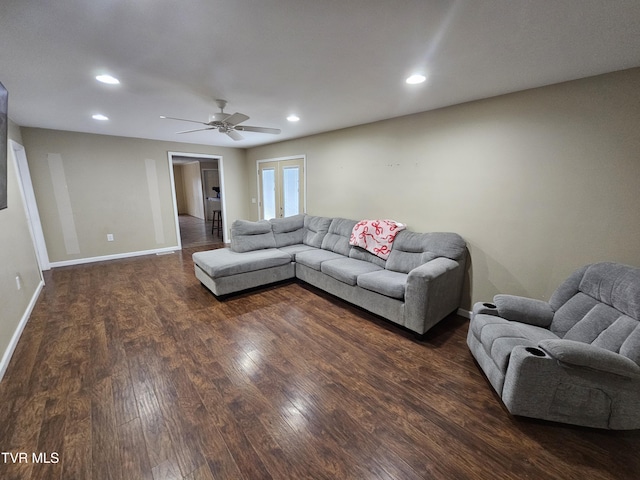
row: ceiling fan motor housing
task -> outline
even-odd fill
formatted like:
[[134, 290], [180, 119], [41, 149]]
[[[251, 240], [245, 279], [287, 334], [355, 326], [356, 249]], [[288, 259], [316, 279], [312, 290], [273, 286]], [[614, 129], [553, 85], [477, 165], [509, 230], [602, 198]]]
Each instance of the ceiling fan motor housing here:
[[218, 112], [213, 114], [209, 115], [209, 122], [220, 122], [227, 118], [230, 114], [223, 112]]

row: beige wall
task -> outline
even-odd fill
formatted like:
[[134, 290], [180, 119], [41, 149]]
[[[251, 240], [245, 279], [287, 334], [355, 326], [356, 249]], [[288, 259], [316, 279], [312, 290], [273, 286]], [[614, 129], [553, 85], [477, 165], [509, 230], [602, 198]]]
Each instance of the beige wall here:
[[201, 171], [199, 162], [194, 162], [192, 163], [182, 165], [184, 188], [187, 210], [187, 214], [205, 220], [204, 212], [203, 193]]
[[[28, 310], [41, 282], [40, 274], [19, 188], [15, 168], [15, 162], [11, 145], [8, 145], [8, 208], [0, 210], [0, 356], [3, 360], [0, 366], [0, 377], [4, 370], [9, 352], [11, 341]], [[22, 140], [19, 128], [10, 121], [9, 126], [9, 138], [22, 145]], [[16, 276], [20, 276], [21, 290], [17, 289]]]
[[[168, 157], [167, 151], [223, 156], [228, 224], [235, 219], [247, 217], [245, 150], [227, 148], [31, 128], [23, 128], [22, 132], [41, 218], [48, 251], [51, 262], [67, 262], [175, 247], [177, 242]], [[115, 241], [107, 242], [107, 233], [113, 233]]]
[[[490, 299], [498, 291], [547, 299], [559, 283], [575, 268], [594, 261], [617, 261], [640, 266], [640, 189], [640, 69], [634, 69], [507, 95], [410, 116], [251, 149], [247, 151], [249, 197], [256, 197], [256, 160], [302, 154], [307, 154], [307, 207], [310, 214], [353, 218], [390, 218], [407, 223], [415, 231], [455, 231], [467, 240], [472, 260], [463, 308], [469, 309], [473, 302]], [[253, 220], [258, 216], [257, 204], [250, 205]]]

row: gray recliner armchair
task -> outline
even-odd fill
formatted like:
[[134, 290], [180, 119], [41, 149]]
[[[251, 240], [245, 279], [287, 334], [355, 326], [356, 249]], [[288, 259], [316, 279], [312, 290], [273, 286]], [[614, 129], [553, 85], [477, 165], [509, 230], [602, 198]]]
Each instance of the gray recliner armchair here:
[[623, 430], [640, 428], [640, 268], [612, 263], [598, 263], [580, 268], [559, 286], [548, 302], [510, 295], [495, 295], [493, 303], [478, 303], [474, 305], [467, 338], [469, 348], [491, 384], [511, 414], [592, 427]]

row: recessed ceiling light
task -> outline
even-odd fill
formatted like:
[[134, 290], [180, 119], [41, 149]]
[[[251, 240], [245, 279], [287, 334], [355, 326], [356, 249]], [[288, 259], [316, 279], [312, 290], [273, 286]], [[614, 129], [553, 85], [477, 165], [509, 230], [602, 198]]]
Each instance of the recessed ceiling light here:
[[95, 114], [91, 116], [93, 117], [92, 118], [96, 120], [103, 121], [109, 120], [110, 119], [106, 116], [102, 114]]
[[409, 84], [418, 84], [422, 83], [426, 81], [426, 76], [421, 74], [413, 74], [406, 79], [406, 83]]
[[300, 119], [301, 118], [294, 114], [292, 114], [288, 116], [287, 119], [289, 122], [296, 122], [300, 120]]
[[95, 77], [99, 82], [112, 85], [115, 85], [120, 83], [120, 81], [116, 78], [110, 75], [106, 74], [102, 74]]

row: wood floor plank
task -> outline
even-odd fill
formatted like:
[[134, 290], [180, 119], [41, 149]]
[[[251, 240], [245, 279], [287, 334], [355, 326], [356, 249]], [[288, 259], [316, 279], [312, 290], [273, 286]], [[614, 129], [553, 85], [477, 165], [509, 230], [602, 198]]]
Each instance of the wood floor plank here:
[[91, 390], [91, 423], [92, 427], [91, 436], [92, 445], [91, 454], [92, 476], [106, 480], [123, 480], [122, 463], [120, 459], [120, 447], [117, 432], [116, 420], [113, 405], [113, 397], [111, 381], [110, 377], [106, 377], [94, 384]]
[[66, 420], [63, 440], [64, 450], [59, 462], [62, 470], [61, 479], [86, 479], [92, 477], [92, 434], [91, 397], [85, 392], [74, 394], [69, 398], [67, 403]]
[[310, 286], [291, 282], [218, 299], [194, 278], [191, 253], [208, 247], [198, 247], [169, 255], [142, 257], [58, 268], [46, 273], [46, 284], [20, 340], [0, 388], [0, 449], [13, 453], [56, 449], [60, 463], [0, 463], [0, 478], [105, 479], [319, 479], [524, 478], [629, 480], [638, 478], [640, 431], [616, 432], [582, 428], [510, 416], [465, 346], [468, 321], [454, 315], [442, 321], [423, 339]]
[[126, 424], [139, 417], [135, 393], [131, 379], [130, 372], [127, 364], [114, 368], [111, 378], [113, 397], [114, 412], [116, 424], [121, 425]]
[[145, 447], [145, 441], [140, 418], [135, 418], [128, 422], [117, 426], [117, 435], [119, 447], [119, 459], [122, 465], [122, 470], [125, 474], [126, 478], [141, 480], [153, 480], [153, 473], [149, 461], [147, 450]]
[[177, 463], [172, 442], [160, 409], [153, 385], [153, 374], [145, 367], [143, 359], [139, 356], [130, 359], [130, 369], [136, 394], [137, 406], [142, 425], [147, 451], [152, 469], [159, 465], [164, 464], [160, 471], [170, 471]]
[[0, 395], [3, 394], [13, 396], [23, 396], [31, 393], [30, 388], [31, 379], [34, 375], [34, 369], [38, 368], [37, 358], [44, 335], [44, 331], [46, 322], [43, 318], [38, 319], [32, 319], [24, 328], [23, 335], [31, 340], [28, 342], [19, 342], [14, 352], [13, 356], [21, 361], [14, 361], [10, 363], [5, 374], [8, 377], [15, 379], [10, 386], [5, 381], [0, 386]]
[[196, 470], [192, 472], [188, 475], [183, 478], [186, 480], [216, 480], [207, 463]]
[[199, 447], [206, 461], [207, 468], [199, 467], [192, 475], [203, 475], [208, 470], [214, 478], [225, 479], [240, 479], [244, 478], [237, 465], [236, 461], [227, 446], [222, 434], [215, 424], [215, 418], [207, 410], [201, 400], [193, 397], [181, 397], [179, 401], [188, 423], [198, 441]]
[[45, 412], [45, 419], [42, 425], [38, 441], [38, 446], [31, 454], [31, 461], [33, 465], [31, 476], [32, 479], [45, 480], [55, 480], [62, 479], [62, 469], [59, 464], [60, 458], [64, 458], [65, 453], [64, 448], [64, 438], [58, 433], [65, 430], [66, 416], [59, 414], [47, 415]]
[[46, 396], [39, 392], [29, 397], [19, 397], [15, 399], [11, 416], [7, 417], [5, 421], [15, 422], [16, 428], [12, 429], [12, 434], [10, 438], [3, 439], [2, 445], [7, 445], [3, 451], [26, 452], [35, 451], [43, 421], [46, 402]]

